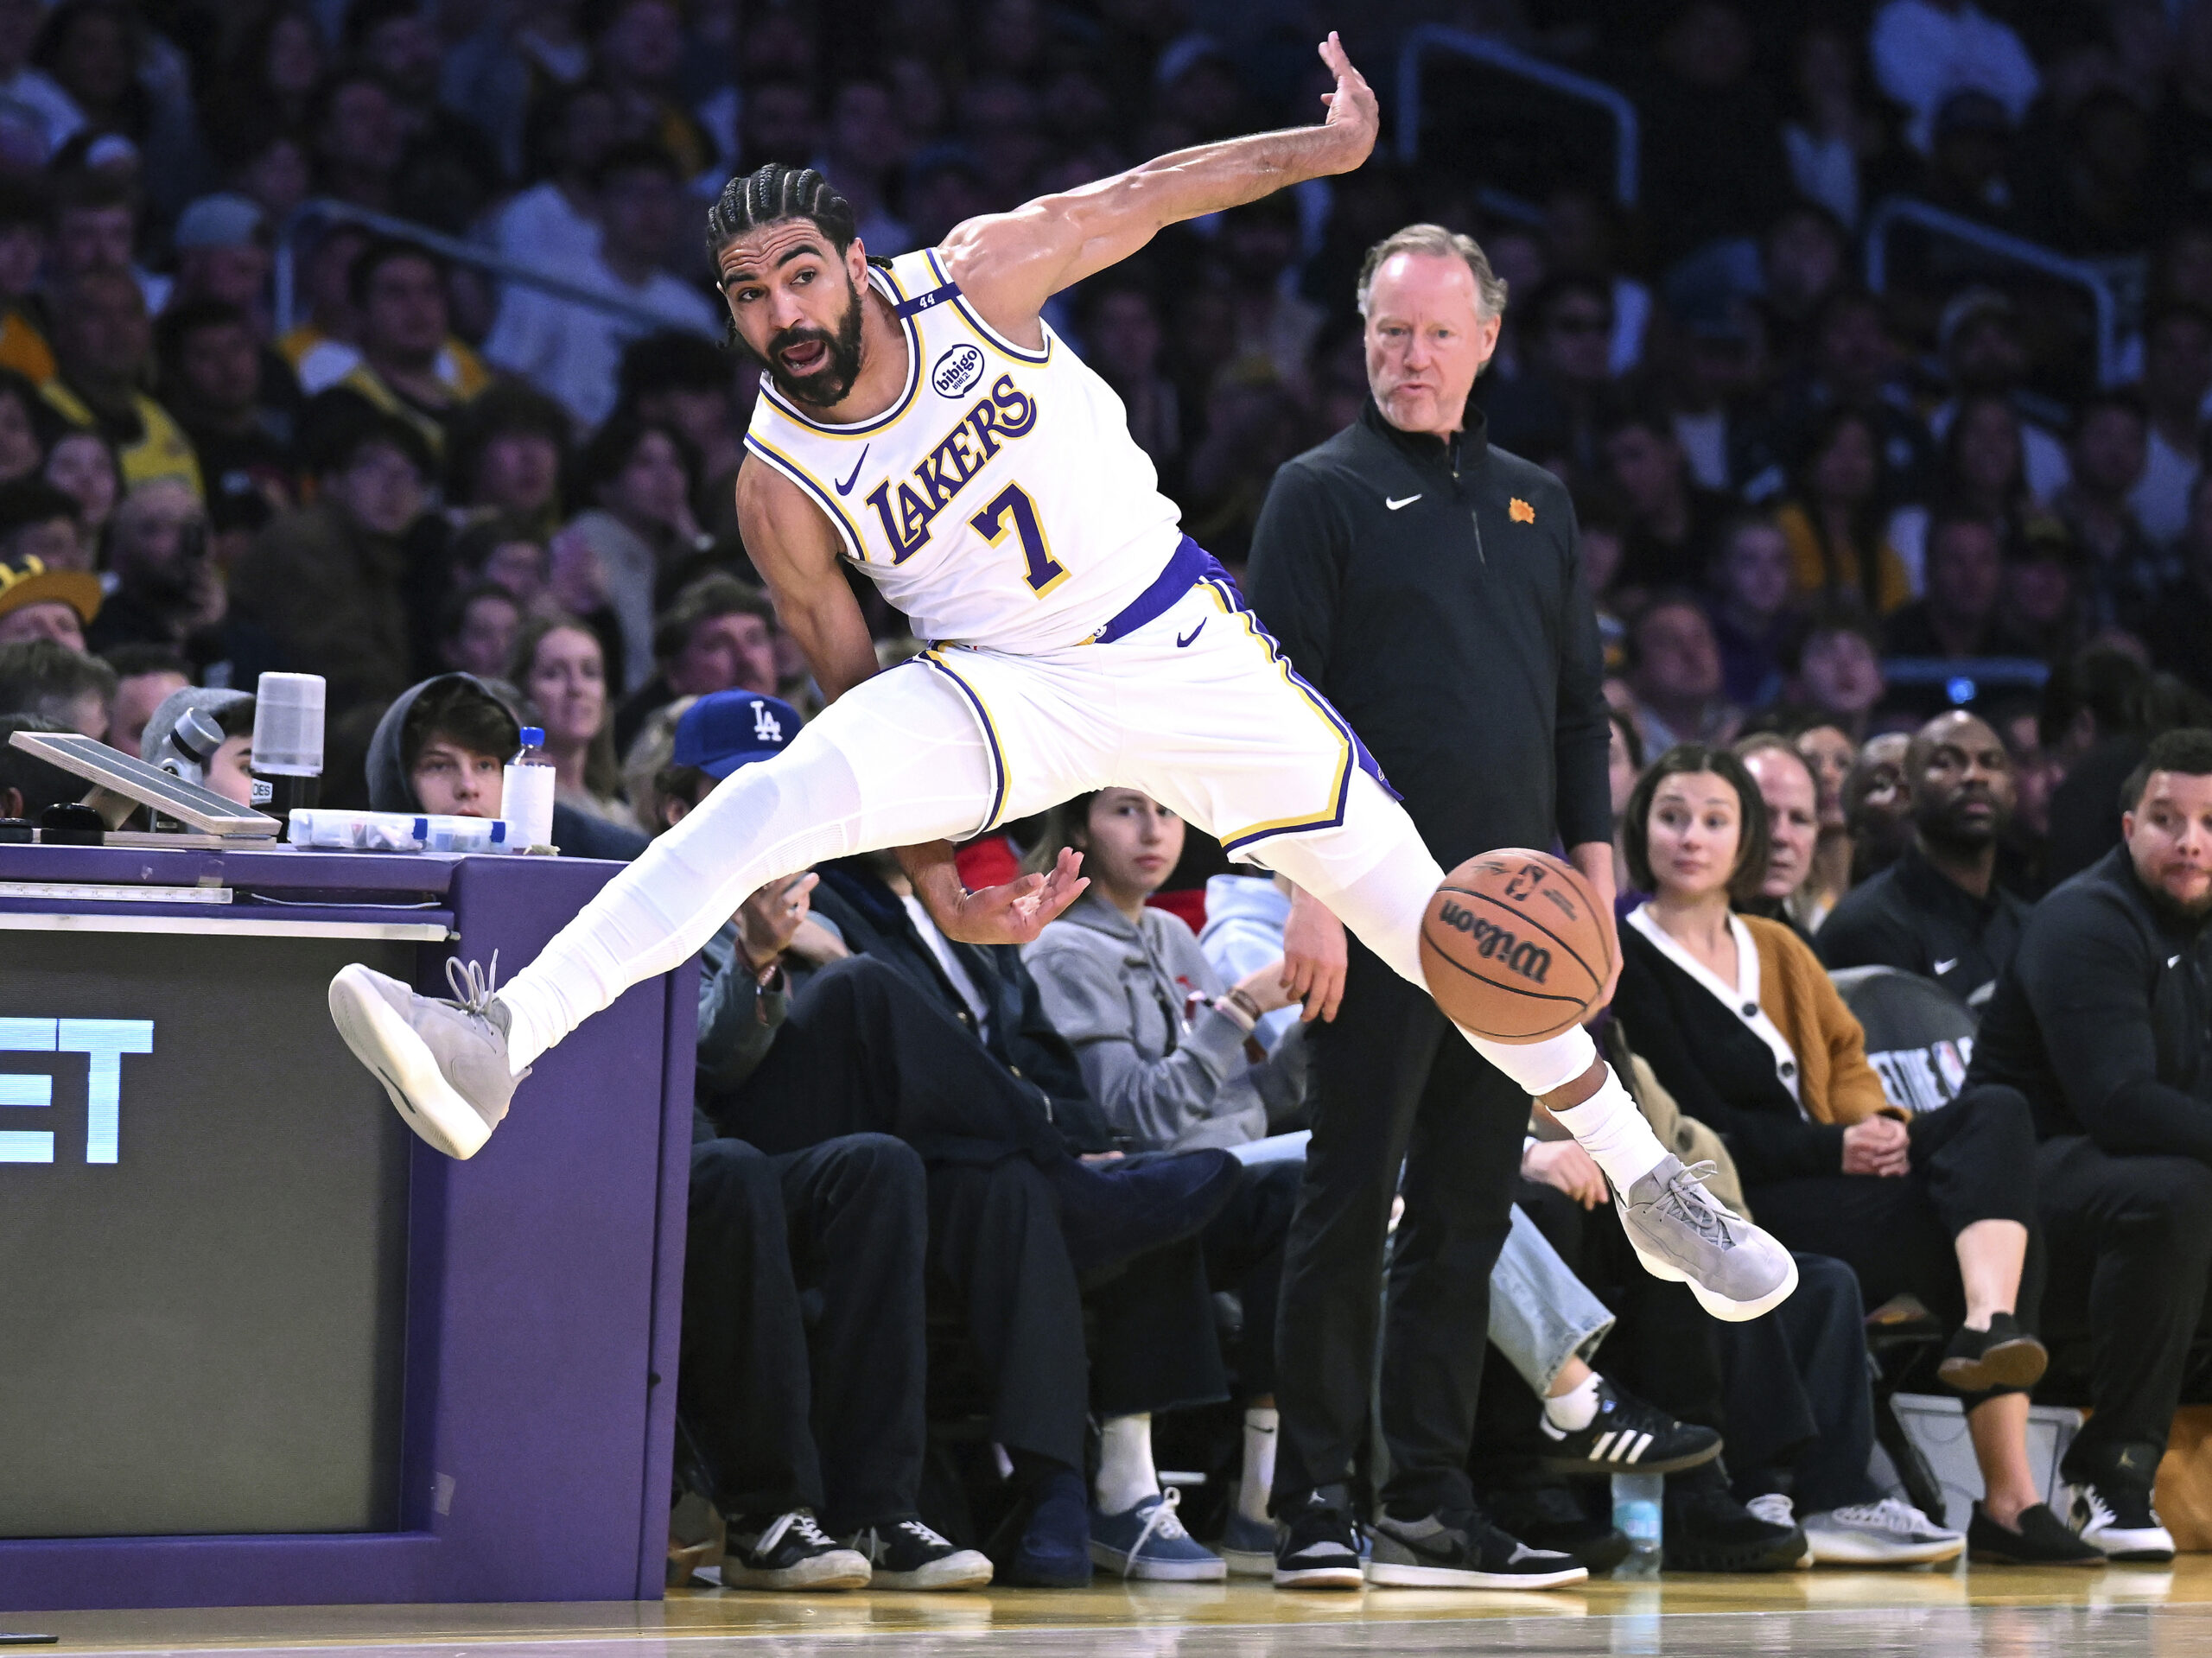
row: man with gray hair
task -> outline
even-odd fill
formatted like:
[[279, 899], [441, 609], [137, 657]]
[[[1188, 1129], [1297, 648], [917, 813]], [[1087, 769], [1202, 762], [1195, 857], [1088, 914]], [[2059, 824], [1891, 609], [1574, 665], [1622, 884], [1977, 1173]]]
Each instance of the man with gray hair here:
[[[1255, 528], [1247, 588], [1255, 608], [1302, 675], [1360, 732], [1394, 783], [1428, 849], [1446, 869], [1495, 847], [1564, 848], [1611, 912], [1614, 887], [1603, 657], [1567, 490], [1539, 466], [1490, 447], [1471, 391], [1497, 344], [1507, 289], [1475, 241], [1433, 225], [1414, 225], [1372, 248], [1358, 280], [1370, 399], [1354, 424], [1277, 473]], [[1380, 1399], [1389, 1470], [1373, 1526], [1370, 1579], [1473, 1588], [1534, 1588], [1570, 1579], [1571, 1560], [1529, 1549], [1497, 1529], [1477, 1509], [1466, 1471], [1484, 1350], [1489, 1274], [1507, 1235], [1529, 1110], [1526, 1093], [1461, 1040], [1429, 999], [1382, 963], [1303, 894], [1294, 899], [1284, 952], [1290, 978], [1320, 977], [1343, 999], [1335, 1020], [1310, 1026], [1317, 1117], [1288, 1248], [1278, 1330], [1277, 1583], [1293, 1585], [1353, 1537], [1349, 1481], [1367, 1422], [1387, 1225], [1395, 1193], [1405, 1199], [1391, 1261]], [[1586, 1428], [1603, 1401], [1568, 1401], [1554, 1434]]]

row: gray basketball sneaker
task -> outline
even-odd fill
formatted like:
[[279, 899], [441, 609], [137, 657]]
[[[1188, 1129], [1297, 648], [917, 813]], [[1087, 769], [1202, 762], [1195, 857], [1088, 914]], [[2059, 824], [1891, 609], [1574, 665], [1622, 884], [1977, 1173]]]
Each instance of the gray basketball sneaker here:
[[1795, 1260], [1779, 1242], [1707, 1191], [1701, 1182], [1717, 1171], [1714, 1164], [1705, 1161], [1687, 1168], [1670, 1153], [1624, 1193], [1614, 1191], [1614, 1203], [1624, 1232], [1646, 1270], [1662, 1280], [1685, 1282], [1707, 1312], [1723, 1321], [1741, 1322], [1757, 1318], [1784, 1301], [1798, 1285]]
[[340, 969], [329, 986], [328, 1002], [336, 1028], [353, 1054], [378, 1077], [404, 1121], [423, 1140], [450, 1157], [466, 1160], [481, 1147], [505, 1114], [520, 1077], [510, 1076], [505, 1009], [493, 1000], [497, 960], [495, 952], [489, 974], [474, 962], [447, 961], [445, 971], [455, 1001], [422, 997], [402, 982], [355, 963]]

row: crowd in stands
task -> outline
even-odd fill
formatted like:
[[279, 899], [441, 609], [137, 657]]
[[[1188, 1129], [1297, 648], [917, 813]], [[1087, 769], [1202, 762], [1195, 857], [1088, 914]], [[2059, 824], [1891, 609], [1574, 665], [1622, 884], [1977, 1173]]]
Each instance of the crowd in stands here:
[[[690, 0], [0, 0], [0, 729], [71, 729], [193, 762], [243, 802], [254, 684], [270, 669], [327, 679], [324, 804], [491, 815], [523, 725], [543, 727], [564, 854], [630, 859], [732, 771], [787, 743], [820, 702], [744, 550], [732, 502], [758, 375], [730, 349], [697, 226], [726, 176], [772, 160], [818, 167], [854, 204], [871, 255], [933, 245], [957, 223], [1197, 142], [1311, 118], [1318, 32], [1336, 26], [1383, 92], [1403, 28], [1446, 16], [1628, 93], [1643, 124], [1635, 206], [1604, 175], [1494, 176], [1446, 142], [1184, 226], [1051, 303], [1046, 318], [1112, 386], [1192, 537], [1240, 571], [1276, 468], [1357, 417], [1368, 394], [1353, 280], [1367, 247], [1414, 220], [1473, 233], [1510, 290], [1497, 353], [1475, 391], [1491, 439], [1564, 480], [1608, 657], [1624, 974], [1602, 1032], [1663, 1132], [1800, 1255], [1802, 1288], [1765, 1319], [1683, 1329], [1624, 1248], [1587, 1157], [1534, 1124], [1514, 1242], [1497, 1271], [1477, 1485], [1516, 1536], [1602, 1565], [1618, 1541], [1593, 1482], [1612, 1429], [1664, 1448], [1670, 1565], [1761, 1571], [1817, 1560], [2161, 1559], [2151, 1479], [2195, 1371], [2212, 1254], [2212, 1082], [2204, 929], [2212, 880], [2212, 4], [2206, 0], [1516, 0], [1363, 10], [1182, 0], [898, 0], [825, 7]], [[732, 1585], [972, 1585], [986, 1536], [1002, 1582], [1266, 1569], [1275, 1288], [1295, 1183], [1306, 1089], [1300, 1022], [1280, 983], [1284, 899], [1141, 794], [1108, 790], [966, 850], [973, 886], [1077, 848], [1095, 885], [1026, 955], [945, 940], [887, 861], [852, 860], [756, 894], [705, 953], [680, 1463], [728, 1519]], [[1901, 1323], [1935, 1330], [1912, 1375], [1961, 1401], [1986, 1492], [1963, 1540], [1872, 1481], [1869, 1337]], [[2104, 324], [2063, 283], [1968, 243], [1891, 238], [1880, 288], [1861, 280], [1880, 202], [1907, 197], [2082, 263], [2115, 299]], [[2095, 1407], [2067, 1459], [2078, 1497], [2046, 1507], [2025, 1449], [2030, 1396]], [[73, 799], [69, 778], [0, 746], [0, 817]], [[886, 663], [919, 648], [872, 589], [862, 597]], [[931, 1437], [961, 1413], [988, 1423], [979, 1464]], [[1181, 1510], [1160, 1466], [1208, 1471]], [[1936, 990], [1901, 1015], [1896, 974]]]

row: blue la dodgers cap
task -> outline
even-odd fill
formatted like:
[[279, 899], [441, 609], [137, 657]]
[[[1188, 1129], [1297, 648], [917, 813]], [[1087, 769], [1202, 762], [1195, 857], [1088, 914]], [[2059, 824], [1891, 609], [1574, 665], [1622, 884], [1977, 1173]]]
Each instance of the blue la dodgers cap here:
[[671, 764], [697, 768], [719, 780], [745, 765], [772, 757], [788, 745], [804, 723], [796, 709], [777, 697], [738, 689], [702, 696], [680, 718], [675, 730]]

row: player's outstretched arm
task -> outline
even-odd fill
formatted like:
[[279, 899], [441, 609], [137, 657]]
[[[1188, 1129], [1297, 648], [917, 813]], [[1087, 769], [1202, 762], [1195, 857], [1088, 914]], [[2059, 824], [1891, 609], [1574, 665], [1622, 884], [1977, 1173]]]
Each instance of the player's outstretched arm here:
[[826, 699], [832, 701], [878, 670], [870, 629], [840, 566], [841, 543], [830, 523], [796, 484], [749, 454], [741, 466], [735, 487], [740, 530], [747, 553], [768, 588], [781, 625], [798, 644]]
[[1337, 79], [1323, 124], [1201, 145], [1160, 157], [1117, 175], [1033, 201], [1008, 213], [980, 217], [954, 227], [942, 247], [950, 274], [986, 321], [1019, 343], [1040, 344], [1037, 315], [1050, 295], [1131, 256], [1168, 225], [1249, 202], [1306, 179], [1351, 171], [1365, 160], [1376, 141], [1380, 119], [1374, 94], [1332, 34], [1318, 49]]

